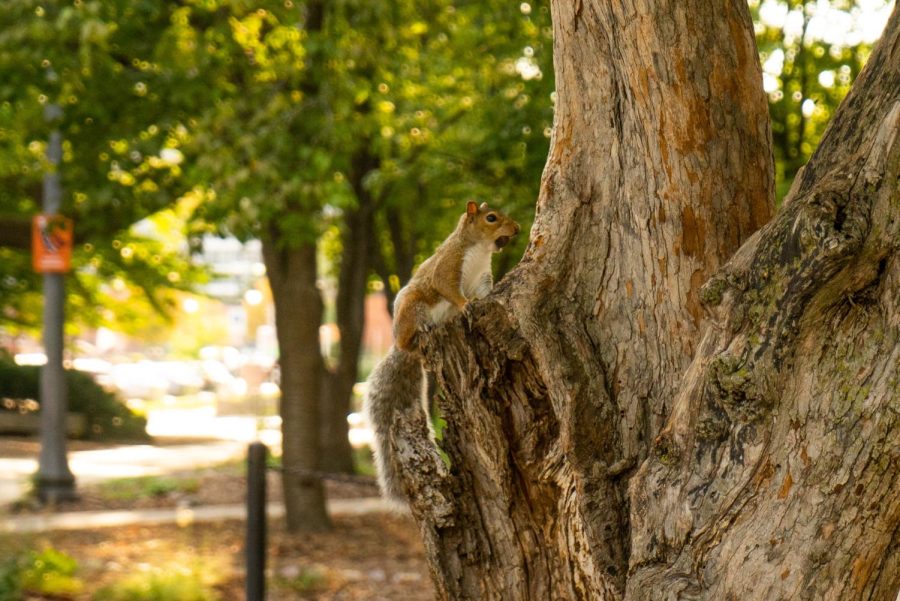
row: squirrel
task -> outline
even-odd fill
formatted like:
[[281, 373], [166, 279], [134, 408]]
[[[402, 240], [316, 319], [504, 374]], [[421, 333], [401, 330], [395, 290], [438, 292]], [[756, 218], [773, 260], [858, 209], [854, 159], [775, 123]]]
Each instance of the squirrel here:
[[427, 382], [421, 357], [418, 352], [417, 336], [461, 311], [469, 301], [484, 298], [492, 289], [491, 255], [503, 249], [520, 230], [519, 223], [483, 203], [479, 206], [470, 201], [453, 232], [418, 269], [408, 283], [398, 293], [395, 299], [393, 329], [395, 342], [384, 359], [374, 368], [368, 380], [365, 408], [374, 436], [373, 452], [379, 485], [385, 497], [400, 501], [406, 499], [398, 475], [400, 465], [392, 450], [392, 422], [399, 412], [414, 408], [417, 402], [427, 409]]

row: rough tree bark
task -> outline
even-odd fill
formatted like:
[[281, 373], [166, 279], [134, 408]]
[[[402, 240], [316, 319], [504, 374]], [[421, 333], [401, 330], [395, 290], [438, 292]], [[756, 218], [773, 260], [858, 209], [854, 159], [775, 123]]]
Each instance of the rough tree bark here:
[[423, 535], [440, 599], [892, 599], [900, 583], [900, 481], [897, 464], [900, 453], [900, 254], [900, 143], [900, 18], [896, 9], [879, 45], [782, 209], [771, 222], [773, 201], [771, 138], [750, 16], [743, 0], [714, 4], [696, 0], [614, 3], [553, 1], [557, 95], [556, 124], [528, 249], [521, 263], [490, 295], [426, 339], [423, 352], [440, 381], [447, 466], [431, 445], [418, 407], [394, 421], [405, 434], [395, 449], [407, 468], [404, 482]]
[[281, 390], [280, 413], [282, 420], [282, 461], [285, 468], [282, 477], [288, 531], [313, 531], [327, 529], [330, 524], [325, 508], [324, 490], [320, 480], [301, 476], [291, 468], [315, 472], [320, 466], [320, 401], [321, 381], [324, 370], [319, 341], [319, 328], [322, 317], [322, 299], [316, 284], [316, 246], [315, 241], [288, 248], [277, 234], [262, 239], [263, 256], [273, 296], [281, 373]]

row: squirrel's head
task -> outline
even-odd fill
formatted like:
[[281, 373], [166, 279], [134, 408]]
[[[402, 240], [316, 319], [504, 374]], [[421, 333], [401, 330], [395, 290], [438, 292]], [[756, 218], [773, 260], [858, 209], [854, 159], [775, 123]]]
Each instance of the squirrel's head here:
[[501, 212], [489, 208], [486, 202], [479, 205], [469, 200], [464, 218], [467, 227], [477, 239], [493, 242], [495, 251], [499, 251], [509, 243], [511, 237], [519, 233], [520, 229], [519, 224]]

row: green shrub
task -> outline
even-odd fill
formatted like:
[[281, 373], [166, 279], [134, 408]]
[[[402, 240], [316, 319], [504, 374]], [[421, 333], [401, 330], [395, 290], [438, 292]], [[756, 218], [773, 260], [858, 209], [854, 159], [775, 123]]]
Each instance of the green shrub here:
[[77, 562], [70, 556], [49, 546], [41, 551], [28, 551], [17, 555], [0, 564], [0, 601], [19, 601], [27, 593], [53, 598], [71, 598], [82, 592], [85, 584], [76, 576], [78, 568]]
[[19, 601], [22, 597], [22, 593], [21, 570], [18, 557], [13, 557], [0, 562], [0, 601]]
[[[70, 412], [84, 414], [87, 420], [85, 438], [94, 439], [147, 440], [145, 418], [134, 413], [113, 394], [105, 390], [95, 382], [90, 375], [74, 370], [65, 370], [68, 387], [68, 407]], [[17, 411], [26, 409], [39, 399], [40, 368], [35, 366], [20, 366], [0, 355], [0, 410], [10, 410]]]
[[77, 561], [64, 552], [49, 547], [41, 551], [33, 551], [26, 554], [22, 574], [22, 586], [25, 591], [52, 597], [66, 597], [76, 595], [82, 591], [84, 587], [83, 582], [75, 576], [78, 568]]

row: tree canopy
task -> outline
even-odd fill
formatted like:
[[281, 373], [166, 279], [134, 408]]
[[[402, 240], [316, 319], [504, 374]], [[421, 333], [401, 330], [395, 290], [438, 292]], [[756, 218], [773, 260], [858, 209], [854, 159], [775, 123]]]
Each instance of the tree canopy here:
[[[28, 261], [28, 216], [38, 211], [48, 131], [58, 125], [64, 136], [64, 211], [76, 220], [77, 245], [69, 301], [74, 323], [133, 325], [150, 318], [143, 306], [164, 312], [174, 304], [170, 289], [187, 288], [199, 275], [185, 255], [185, 239], [168, 233], [182, 217], [193, 216], [192, 236], [206, 232], [252, 237], [273, 223], [291, 239], [317, 238], [330, 228], [342, 228], [344, 211], [358, 205], [361, 188], [378, 200], [375, 270], [394, 291], [453, 223], [461, 201], [470, 196], [503, 206], [527, 224], [547, 148], [553, 108], [549, 8], [545, 3], [361, 2], [275, 2], [259, 5], [238, 0], [193, 0], [177, 3], [127, 0], [9, 1], [0, 17], [0, 246], [0, 290], [5, 324], [36, 325], [39, 287]], [[812, 151], [828, 119], [867, 57], [873, 38], [856, 2], [751, 1], [769, 101], [781, 193]], [[132, 228], [142, 218], [178, 207], [155, 228]], [[43, 110], [54, 102], [64, 109], [61, 122], [48, 123]], [[313, 31], [307, 26], [311, 11], [322, 27]], [[331, 235], [336, 261], [341, 239]]]
[[[113, 322], [126, 327], [142, 301], [162, 313], [173, 303], [169, 290], [188, 287], [197, 275], [178, 240], [167, 234], [167, 228], [133, 228], [139, 221], [173, 206], [187, 192], [181, 179], [183, 157], [180, 148], [187, 136], [187, 112], [172, 100], [183, 85], [162, 75], [157, 47], [168, 31], [169, 12], [164, 3], [127, 1], [49, 2], [17, 0], [5, 4], [0, 19], [0, 70], [5, 74], [0, 89], [0, 248], [0, 297], [3, 322], [33, 327], [38, 321], [38, 280], [30, 269], [29, 217], [41, 210], [41, 177], [48, 167], [44, 153], [49, 130], [59, 128], [63, 137], [62, 183], [65, 195], [62, 211], [76, 220], [76, 247], [67, 304], [76, 321], [93, 325]], [[49, 123], [44, 110], [52, 104], [62, 107], [62, 118]], [[143, 320], [148, 312], [137, 310]]]

